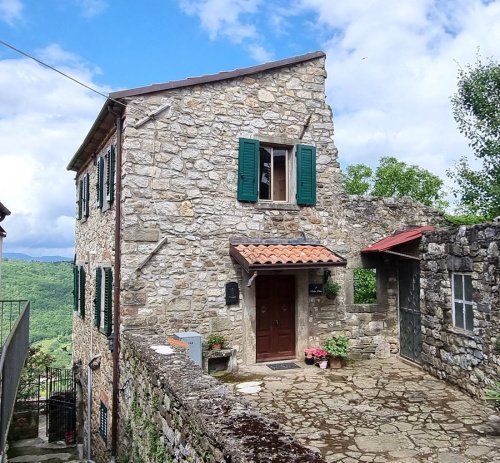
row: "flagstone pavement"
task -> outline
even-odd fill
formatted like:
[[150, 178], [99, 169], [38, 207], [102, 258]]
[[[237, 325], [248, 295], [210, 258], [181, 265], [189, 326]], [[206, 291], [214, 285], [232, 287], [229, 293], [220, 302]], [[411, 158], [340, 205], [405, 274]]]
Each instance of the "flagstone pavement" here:
[[244, 396], [259, 410], [275, 419], [307, 446], [320, 452], [327, 462], [355, 463], [360, 462], [393, 462], [410, 463], [425, 462], [448, 463], [483, 463], [500, 462], [499, 416], [485, 402], [474, 400], [454, 387], [396, 358], [362, 361], [339, 370], [324, 370], [298, 362], [300, 369], [273, 371], [264, 365], [245, 367], [238, 374], [219, 378], [234, 387], [235, 392]]

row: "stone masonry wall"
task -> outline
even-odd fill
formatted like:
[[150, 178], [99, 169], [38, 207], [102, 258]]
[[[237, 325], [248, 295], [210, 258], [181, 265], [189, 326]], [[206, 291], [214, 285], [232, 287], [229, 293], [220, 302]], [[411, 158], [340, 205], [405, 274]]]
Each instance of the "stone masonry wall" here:
[[[494, 348], [500, 336], [499, 294], [500, 272], [499, 254], [500, 238], [500, 223], [490, 223], [474, 226], [448, 228], [424, 235], [421, 245], [421, 297], [423, 347], [422, 360], [424, 368], [434, 375], [455, 384], [475, 396], [482, 397], [484, 387], [491, 387], [500, 376], [500, 352]], [[466, 331], [453, 325], [451, 275], [452, 271], [471, 273], [473, 290], [473, 312], [474, 318], [473, 331]]]
[[121, 383], [119, 441], [119, 460], [134, 463], [166, 462], [215, 463], [230, 462], [234, 463], [259, 462], [287, 463], [302, 462], [320, 463], [324, 461], [318, 454], [302, 446], [291, 436], [285, 433], [277, 423], [253, 410], [242, 398], [236, 396], [214, 378], [204, 374], [186, 358], [184, 353], [161, 354], [150, 347], [164, 345], [165, 336], [147, 330], [126, 332], [124, 336], [121, 353]]
[[[91, 423], [92, 449], [92, 459], [99, 462], [109, 461], [109, 445], [98, 434], [100, 402], [108, 406], [109, 426], [111, 430], [112, 392], [112, 354], [109, 350], [106, 335], [98, 330], [94, 323], [95, 272], [96, 266], [112, 266], [114, 261], [114, 237], [115, 205], [103, 212], [96, 206], [96, 193], [97, 175], [95, 162], [92, 160], [77, 176], [77, 184], [82, 175], [89, 173], [90, 178], [89, 205], [89, 218], [76, 221], [76, 264], [84, 266], [86, 273], [85, 318], [81, 318], [78, 313], [74, 311], [73, 324], [73, 362], [80, 365], [79, 386], [79, 395], [84, 415], [78, 417], [78, 428], [79, 438], [84, 444], [84, 450], [87, 450], [87, 425], [89, 418]], [[88, 363], [96, 356], [101, 356], [92, 364], [97, 367], [92, 373], [92, 407], [90, 415], [88, 408], [88, 390], [87, 386], [89, 379]], [[98, 154], [103, 155], [108, 147], [116, 142], [114, 133], [109, 133]]]
[[[205, 335], [211, 332], [221, 333], [238, 352], [238, 357], [247, 363], [255, 362], [255, 285], [245, 290], [248, 277], [229, 256], [229, 239], [236, 236], [252, 238], [315, 239], [350, 260], [359, 261], [359, 248], [410, 223], [433, 223], [436, 214], [414, 203], [348, 198], [342, 191], [337, 153], [334, 143], [331, 110], [325, 101], [324, 82], [326, 76], [323, 57], [299, 64], [241, 78], [167, 91], [134, 99], [128, 104], [124, 135], [122, 311], [124, 326], [160, 326], [168, 333], [184, 330], [195, 330]], [[255, 138], [265, 142], [294, 146], [298, 143], [313, 144], [317, 150], [317, 203], [315, 207], [298, 207], [292, 199], [289, 204], [243, 203], [236, 200], [238, 143], [240, 137]], [[296, 275], [298, 291], [297, 352], [340, 329], [369, 346], [380, 340], [366, 341], [386, 331], [393, 337], [393, 323], [378, 319], [380, 314], [371, 315], [369, 310], [346, 312], [342, 296], [335, 305], [326, 300], [307, 297], [307, 284], [321, 278], [317, 273], [303, 271]], [[242, 291], [240, 305], [225, 306], [224, 287], [228, 281], [237, 281]], [[165, 104], [168, 108], [152, 120], [136, 127], [137, 122]], [[335, 268], [334, 277], [344, 286], [348, 272]], [[309, 117], [310, 121], [302, 140], [298, 139]], [[147, 264], [141, 265], [147, 256], [153, 256]], [[295, 175], [292, 156], [292, 184]]]

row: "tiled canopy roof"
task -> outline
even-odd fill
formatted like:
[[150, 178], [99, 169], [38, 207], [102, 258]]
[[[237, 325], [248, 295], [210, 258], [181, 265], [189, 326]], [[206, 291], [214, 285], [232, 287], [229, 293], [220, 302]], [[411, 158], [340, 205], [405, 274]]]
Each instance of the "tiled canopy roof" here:
[[430, 226], [421, 226], [423, 227], [418, 227], [391, 235], [384, 238], [368, 246], [361, 250], [362, 253], [379, 252], [386, 251], [396, 246], [416, 240], [421, 238], [424, 232], [429, 231], [434, 231], [436, 227]]
[[247, 272], [252, 270], [263, 269], [289, 269], [316, 268], [346, 265], [346, 261], [341, 257], [322, 245], [300, 244], [238, 244], [230, 246], [230, 253]]

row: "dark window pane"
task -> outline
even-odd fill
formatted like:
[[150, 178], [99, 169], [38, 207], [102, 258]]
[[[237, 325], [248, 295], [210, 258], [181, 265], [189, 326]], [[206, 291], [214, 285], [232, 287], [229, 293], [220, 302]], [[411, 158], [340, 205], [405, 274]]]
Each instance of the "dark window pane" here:
[[473, 312], [472, 305], [470, 304], [465, 304], [465, 329], [473, 331]]
[[463, 298], [463, 292], [462, 275], [453, 274], [454, 286], [454, 298], [460, 300], [464, 299]]
[[286, 167], [286, 150], [280, 149], [275, 148], [273, 154], [273, 177], [272, 181], [273, 187], [273, 195], [272, 199], [276, 201], [286, 201], [287, 182]]
[[260, 147], [259, 168], [259, 199], [270, 200], [271, 198], [271, 157], [272, 149], [267, 147]]
[[472, 280], [471, 275], [464, 275], [464, 292], [465, 294], [464, 299], [467, 301], [472, 301]]
[[455, 324], [457, 327], [464, 328], [463, 303], [455, 303], [454, 308], [455, 306]]

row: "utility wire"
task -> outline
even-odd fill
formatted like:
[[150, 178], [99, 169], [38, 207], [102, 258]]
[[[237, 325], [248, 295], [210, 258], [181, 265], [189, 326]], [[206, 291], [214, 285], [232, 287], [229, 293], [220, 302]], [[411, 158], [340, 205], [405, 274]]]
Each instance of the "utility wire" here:
[[84, 87], [91, 91], [112, 101], [122, 106], [126, 107], [127, 105], [115, 99], [111, 98], [107, 95], [87, 85], [65, 73], [46, 63], [19, 49], [8, 43], [0, 39], [0, 43], [18, 53], [24, 56], [33, 60], [39, 64], [45, 67], [54, 71], [59, 74]]

